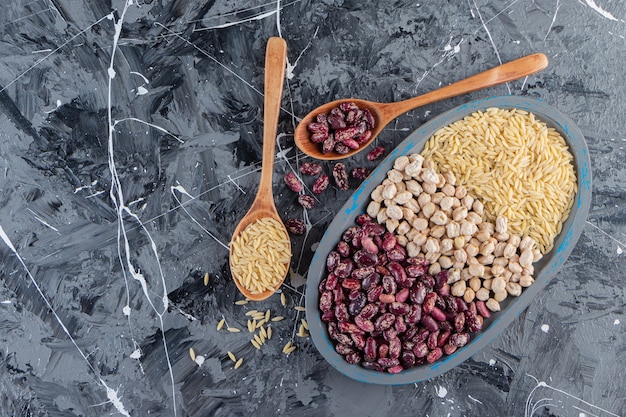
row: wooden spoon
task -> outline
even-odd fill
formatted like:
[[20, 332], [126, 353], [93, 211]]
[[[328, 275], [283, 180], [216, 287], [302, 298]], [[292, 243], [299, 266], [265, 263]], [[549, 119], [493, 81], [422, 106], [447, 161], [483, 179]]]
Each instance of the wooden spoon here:
[[[377, 136], [388, 123], [402, 114], [418, 107], [435, 102], [514, 80], [537, 72], [547, 67], [548, 63], [547, 57], [541, 53], [535, 53], [506, 63], [417, 97], [394, 103], [381, 103], [352, 98], [333, 101], [318, 107], [305, 116], [298, 125], [294, 133], [294, 139], [298, 148], [307, 155], [320, 160], [336, 160], [349, 157], [366, 148]], [[323, 155], [320, 144], [312, 142], [306, 126], [315, 121], [317, 114], [328, 114], [330, 110], [345, 102], [353, 102], [361, 109], [369, 109], [375, 120], [375, 125], [370, 139], [358, 148], [342, 155], [334, 151]]]
[[[272, 178], [274, 162], [277, 129], [286, 65], [286, 55], [287, 45], [283, 38], [271, 37], [268, 41], [266, 50], [265, 69], [264, 115], [262, 161], [260, 184], [255, 198], [251, 206], [234, 231], [231, 242], [249, 225], [260, 219], [269, 218], [278, 221], [288, 237], [287, 232], [275, 206], [272, 188]], [[274, 288], [259, 294], [252, 294], [233, 276], [235, 283], [242, 294], [250, 300], [259, 301], [270, 297], [280, 286], [286, 277], [284, 275], [280, 281]], [[232, 270], [233, 245], [231, 243], [229, 262]], [[285, 270], [290, 270], [287, 263]]]

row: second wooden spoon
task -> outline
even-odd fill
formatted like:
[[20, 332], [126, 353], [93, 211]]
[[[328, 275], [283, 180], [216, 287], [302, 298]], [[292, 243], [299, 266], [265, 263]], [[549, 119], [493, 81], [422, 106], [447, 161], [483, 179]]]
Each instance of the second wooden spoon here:
[[[231, 241], [229, 263], [232, 271], [236, 269], [234, 241], [246, 228], [254, 223], [268, 219], [274, 220], [277, 228], [276, 232], [263, 237], [263, 241], [258, 243], [264, 246], [273, 244], [272, 240], [277, 238], [278, 233], [284, 236], [283, 240], [288, 241], [278, 246], [288, 246], [289, 254], [291, 250], [288, 234], [275, 206], [272, 189], [272, 177], [274, 164], [276, 137], [286, 65], [286, 43], [282, 38], [271, 37], [268, 42], [266, 52], [265, 71], [264, 118], [261, 178], [257, 193], [251, 206], [234, 231]], [[263, 300], [269, 297], [280, 287], [289, 269], [289, 260], [282, 264], [283, 275], [274, 280], [273, 285], [261, 292], [253, 292], [245, 286], [241, 279], [233, 273], [233, 278], [237, 287], [246, 298], [255, 301]], [[271, 262], [265, 258], [264, 263], [269, 263], [268, 267], [272, 267]], [[258, 248], [251, 247], [249, 252], [256, 252]], [[259, 265], [251, 265], [251, 268], [259, 268]]]
[[[304, 153], [314, 158], [322, 160], [336, 160], [349, 157], [366, 148], [377, 136], [388, 123], [402, 114], [418, 107], [485, 88], [511, 81], [533, 74], [547, 67], [548, 63], [547, 57], [542, 52], [525, 56], [448, 85], [417, 97], [394, 103], [382, 103], [353, 98], [337, 100], [320, 106], [305, 116], [298, 125], [294, 133], [294, 139], [297, 146]], [[361, 109], [369, 109], [375, 120], [375, 125], [370, 139], [360, 147], [345, 154], [340, 154], [333, 151], [326, 154], [322, 153], [320, 144], [312, 142], [307, 127], [314, 120], [318, 114], [328, 114], [330, 110], [345, 102], [353, 102]]]

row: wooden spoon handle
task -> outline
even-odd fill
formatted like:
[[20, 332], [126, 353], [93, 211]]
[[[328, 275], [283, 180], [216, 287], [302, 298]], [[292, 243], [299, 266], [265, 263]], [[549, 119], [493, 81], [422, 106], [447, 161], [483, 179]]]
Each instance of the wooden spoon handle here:
[[395, 103], [383, 104], [382, 109], [384, 114], [384, 118], [390, 121], [404, 113], [421, 106], [446, 99], [500, 84], [520, 78], [537, 72], [547, 67], [548, 63], [547, 57], [541, 53], [537, 53], [522, 57], [477, 74], [417, 97]]
[[267, 43], [265, 63], [264, 110], [262, 165], [261, 178], [257, 196], [263, 198], [270, 198], [273, 205], [272, 188], [272, 178], [274, 162], [277, 128], [279, 116], [286, 65], [286, 56], [287, 46], [284, 39], [277, 37], [271, 37]]

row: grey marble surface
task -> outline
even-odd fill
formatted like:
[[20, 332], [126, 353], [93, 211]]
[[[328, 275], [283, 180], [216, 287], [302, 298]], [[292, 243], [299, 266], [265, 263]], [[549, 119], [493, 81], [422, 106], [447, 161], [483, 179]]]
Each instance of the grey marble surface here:
[[[5, 416], [414, 416], [626, 416], [626, 314], [626, 225], [625, 109], [626, 7], [620, 0], [536, 0], [439, 2], [298, 0], [277, 2], [132, 0], [123, 1], [22, 0], [4, 3], [0, 15], [0, 366], [0, 415]], [[294, 147], [292, 134], [299, 117], [323, 102], [348, 96], [390, 102], [409, 98], [529, 53], [543, 52], [550, 58], [550, 67], [536, 75], [408, 112], [387, 127], [376, 142], [390, 150], [423, 122], [471, 99], [507, 94], [540, 98], [570, 116], [584, 132], [590, 152], [594, 178], [592, 207], [582, 236], [562, 271], [518, 319], [491, 344], [462, 365], [433, 380], [400, 387], [365, 385], [345, 378], [326, 363], [308, 338], [297, 338], [307, 269], [316, 243], [350, 192], [330, 188], [307, 215], [313, 227], [307, 237], [293, 238], [293, 272], [281, 290], [288, 302], [284, 307], [278, 295], [258, 304], [235, 305], [241, 298], [229, 276], [227, 245], [234, 227], [252, 201], [260, 171], [264, 50], [269, 36], [282, 36], [288, 43], [288, 71], [280, 119], [274, 182], [277, 206], [283, 218], [305, 216], [280, 177], [308, 159]], [[272, 324], [273, 336], [259, 351], [252, 347], [244, 313], [254, 308], [286, 319]], [[348, 167], [375, 165], [358, 156], [346, 161]], [[221, 319], [242, 333], [216, 330]], [[288, 340], [298, 347], [290, 356], [280, 352]], [[244, 362], [237, 370], [226, 353], [230, 351]]]

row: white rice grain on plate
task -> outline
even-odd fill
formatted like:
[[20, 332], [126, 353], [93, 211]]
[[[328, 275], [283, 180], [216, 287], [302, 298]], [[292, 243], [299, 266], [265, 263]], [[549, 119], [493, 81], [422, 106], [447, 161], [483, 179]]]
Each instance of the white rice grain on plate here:
[[522, 236], [528, 235], [536, 240], [542, 253], [546, 253], [552, 249], [554, 240], [561, 230], [563, 223], [569, 215], [577, 188], [577, 181], [574, 166], [574, 159], [563, 137], [555, 130], [536, 118], [534, 114], [517, 109], [488, 108], [484, 112], [478, 111], [450, 125], [440, 129], [428, 140], [422, 153], [423, 157], [432, 159], [440, 172], [451, 171], [456, 177], [458, 182], [464, 185], [473, 196], [480, 199], [484, 205], [485, 217], [493, 223], [498, 215], [508, 218], [508, 231]]

